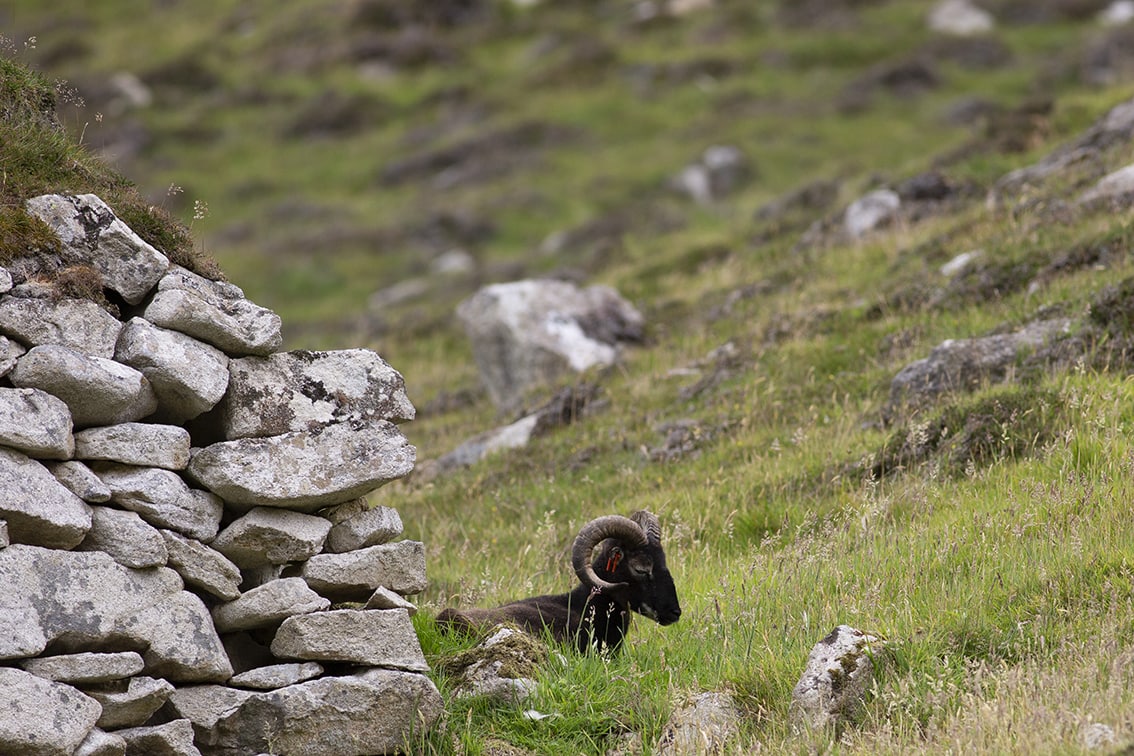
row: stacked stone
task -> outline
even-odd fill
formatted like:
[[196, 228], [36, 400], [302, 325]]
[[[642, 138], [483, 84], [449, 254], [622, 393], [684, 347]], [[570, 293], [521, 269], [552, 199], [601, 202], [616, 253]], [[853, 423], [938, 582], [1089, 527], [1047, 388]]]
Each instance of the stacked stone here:
[[360, 496], [411, 471], [416, 454], [396, 425], [414, 416], [401, 375], [369, 350], [277, 352], [281, 341], [279, 316], [250, 302], [232, 284], [213, 282], [175, 265], [130, 230], [98, 197], [49, 195], [28, 201], [28, 212], [50, 224], [64, 244], [53, 266], [91, 265], [122, 302], [121, 319], [89, 300], [61, 299], [34, 275], [45, 263], [42, 255], [5, 263], [0, 280], [0, 752], [37, 754], [210, 753], [364, 754], [399, 750], [440, 712], [441, 703], [410, 620], [413, 607], [405, 598], [426, 586], [422, 543], [399, 539], [403, 524], [393, 508], [369, 508]]

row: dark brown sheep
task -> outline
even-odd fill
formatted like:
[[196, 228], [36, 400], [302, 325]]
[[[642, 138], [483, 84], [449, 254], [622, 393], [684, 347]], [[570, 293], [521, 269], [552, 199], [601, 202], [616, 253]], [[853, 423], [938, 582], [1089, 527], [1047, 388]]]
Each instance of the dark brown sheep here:
[[575, 539], [572, 551], [572, 564], [581, 584], [569, 593], [532, 597], [489, 609], [446, 609], [436, 617], [441, 625], [471, 632], [485, 630], [498, 623], [514, 623], [535, 635], [547, 631], [558, 641], [572, 644], [580, 651], [617, 651], [629, 630], [631, 610], [664, 625], [675, 623], [682, 614], [674, 582], [666, 566], [658, 517], [643, 509], [628, 517], [613, 515], [600, 517], [586, 524]]

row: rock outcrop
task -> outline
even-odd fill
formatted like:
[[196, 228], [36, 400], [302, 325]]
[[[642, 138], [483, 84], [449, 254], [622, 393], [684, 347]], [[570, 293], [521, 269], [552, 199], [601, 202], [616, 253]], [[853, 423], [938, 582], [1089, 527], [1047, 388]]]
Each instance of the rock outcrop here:
[[[178, 266], [135, 234], [96, 196], [49, 196], [29, 200], [27, 211], [49, 224], [63, 242], [57, 260], [14, 259], [0, 276], [0, 668], [0, 753], [361, 754], [398, 751], [438, 718], [442, 706], [409, 618], [409, 596], [425, 587], [424, 548], [415, 541], [397, 541], [403, 526], [395, 510], [369, 507], [358, 497], [413, 470], [415, 451], [396, 425], [415, 416], [400, 374], [370, 350], [281, 352], [280, 318], [247, 300], [237, 286], [205, 279]], [[81, 264], [97, 271], [121, 317], [91, 302], [52, 295], [51, 269]], [[368, 601], [367, 607], [330, 609], [332, 600]]]
[[1004, 381], [1022, 357], [1065, 335], [1071, 329], [1071, 320], [1062, 318], [1033, 322], [1014, 332], [967, 339], [950, 339], [936, 346], [929, 355], [906, 366], [891, 381], [889, 398], [883, 413], [888, 418], [900, 415], [904, 410], [924, 405], [944, 393], [969, 391], [984, 382], [995, 383]]

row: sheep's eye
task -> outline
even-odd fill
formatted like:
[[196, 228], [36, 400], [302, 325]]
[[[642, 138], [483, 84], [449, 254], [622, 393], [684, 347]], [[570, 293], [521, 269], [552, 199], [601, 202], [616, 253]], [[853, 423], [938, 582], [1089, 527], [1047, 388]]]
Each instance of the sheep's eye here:
[[630, 564], [630, 570], [632, 575], [637, 578], [646, 578], [651, 574], [653, 566], [651, 561], [647, 560], [636, 560]]

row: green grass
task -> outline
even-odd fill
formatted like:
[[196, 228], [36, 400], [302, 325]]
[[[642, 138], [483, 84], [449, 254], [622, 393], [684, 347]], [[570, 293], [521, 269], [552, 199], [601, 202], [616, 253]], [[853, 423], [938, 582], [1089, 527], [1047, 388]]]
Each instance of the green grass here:
[[[613, 659], [554, 655], [539, 673], [534, 720], [511, 708], [448, 697], [444, 728], [412, 743], [423, 754], [606, 753], [640, 737], [644, 753], [653, 749], [672, 710], [705, 689], [732, 692], [744, 716], [736, 753], [1077, 753], [1091, 722], [1111, 725], [1120, 746], [1134, 742], [1131, 476], [1134, 385], [1129, 375], [1130, 210], [1068, 211], [1065, 205], [1102, 173], [1130, 163], [1134, 150], [1121, 144], [994, 208], [984, 198], [999, 178], [1074, 138], [1132, 90], [1127, 81], [1095, 88], [1080, 83], [1072, 63], [1098, 30], [1084, 21], [1004, 27], [993, 35], [1011, 54], [1004, 66], [988, 70], [937, 62], [938, 86], [912, 98], [876, 88], [862, 107], [846, 111], [839, 100], [879, 67], [910, 60], [932, 42], [922, 23], [930, 2], [860, 4], [850, 31], [782, 25], [776, 4], [721, 0], [717, 13], [640, 27], [627, 22], [628, 3], [548, 4], [528, 11], [497, 5], [491, 24], [429, 30], [457, 61], [390, 71], [362, 70], [340, 51], [365, 31], [351, 4], [168, 3], [159, 10], [164, 36], [137, 25], [121, 6], [60, 0], [56, 13], [76, 13], [105, 35], [71, 58], [57, 54], [82, 36], [49, 23], [31, 0], [12, 7], [17, 29], [38, 34], [38, 52], [19, 49], [0, 64], [0, 250], [48, 249], [53, 242], [18, 210], [26, 197], [47, 191], [100, 192], [143, 236], [197, 264], [214, 255], [230, 280], [284, 317], [289, 348], [371, 346], [405, 375], [410, 398], [422, 409], [450, 396], [470, 397], [403, 426], [424, 462], [503, 419], [479, 390], [471, 350], [451, 311], [480, 282], [566, 270], [615, 287], [648, 316], [648, 343], [627, 349], [619, 368], [598, 375], [602, 404], [582, 421], [449, 476], [392, 483], [370, 498], [400, 510], [409, 537], [425, 542], [430, 583], [414, 623], [441, 690], [452, 691], [445, 664], [474, 641], [440, 634], [431, 617], [444, 606], [484, 606], [572, 586], [567, 550], [579, 526], [596, 515], [646, 508], [658, 513], [685, 612], [680, 623], [663, 629], [639, 617], [624, 653]], [[1088, 348], [1081, 358], [1039, 370], [1022, 362], [1013, 382], [981, 387], [883, 423], [892, 376], [946, 339], [982, 336], [1055, 315], [1071, 318]], [[74, 142], [100, 129], [91, 109], [63, 109], [69, 138], [36, 115], [56, 95], [50, 80], [123, 69], [155, 81], [156, 106], [129, 114], [150, 129], [153, 143], [130, 163], [129, 182]], [[811, 645], [844, 622], [882, 637], [874, 686], [856, 717], [837, 732], [798, 729], [788, 707]], [[837, 211], [863, 192], [935, 167], [972, 191], [947, 211], [850, 243], [831, 235], [801, 244], [811, 224], [837, 227]], [[512, 147], [520, 157], [507, 173], [452, 186], [380, 180], [388, 163], [449, 148], [527, 122], [565, 129], [571, 137]], [[696, 208], [664, 188], [666, 178], [715, 143], [738, 144], [754, 163], [755, 180], [722, 203]], [[959, 126], [943, 116], [957, 101], [978, 97], [1009, 111], [1039, 94], [1054, 100], [1017, 151], [1000, 152], [985, 120]], [[287, 134], [327, 90], [377, 108], [372, 125], [331, 138]], [[835, 203], [765, 223], [752, 218], [757, 207], [818, 179], [838, 182]], [[419, 233], [443, 212], [466, 213], [492, 224], [488, 240], [423, 242]], [[432, 256], [466, 245], [483, 267], [468, 281], [428, 278]], [[367, 309], [370, 292], [417, 276], [429, 279], [426, 296], [375, 314]], [[605, 222], [619, 231], [550, 256], [535, 250], [550, 233]], [[575, 79], [564, 66], [592, 36], [610, 47]], [[947, 260], [981, 249], [975, 271], [949, 281], [938, 271]], [[680, 78], [670, 65], [726, 62], [720, 75]], [[662, 454], [673, 423], [689, 426], [689, 451]], [[282, 66], [283, 50], [325, 55], [313, 64]], [[32, 74], [37, 54], [63, 61], [47, 76]], [[715, 366], [706, 356], [731, 341], [737, 358]], [[208, 217], [192, 219], [193, 200], [208, 202]], [[198, 90], [202, 70], [217, 80]]]

